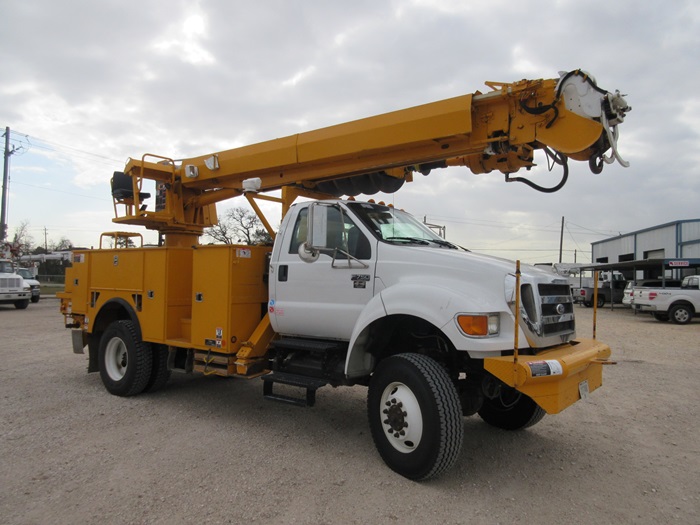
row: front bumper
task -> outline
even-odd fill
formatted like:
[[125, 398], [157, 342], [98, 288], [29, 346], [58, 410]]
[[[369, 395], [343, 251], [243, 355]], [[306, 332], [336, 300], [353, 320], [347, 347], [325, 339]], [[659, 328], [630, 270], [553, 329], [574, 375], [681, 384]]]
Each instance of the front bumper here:
[[536, 355], [519, 356], [516, 362], [512, 356], [493, 357], [484, 359], [484, 369], [503, 382], [530, 397], [549, 414], [560, 412], [602, 385], [602, 366], [614, 362], [608, 360], [611, 354], [610, 348], [606, 344], [590, 339], [579, 339], [569, 343], [545, 350]]

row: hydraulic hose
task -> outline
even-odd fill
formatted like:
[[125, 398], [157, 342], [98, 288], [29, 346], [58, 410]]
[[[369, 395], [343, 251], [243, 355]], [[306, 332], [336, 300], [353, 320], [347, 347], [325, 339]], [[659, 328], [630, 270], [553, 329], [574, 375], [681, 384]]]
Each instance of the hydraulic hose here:
[[510, 178], [508, 174], [506, 174], [506, 182], [520, 182], [525, 184], [538, 191], [545, 193], [553, 193], [560, 190], [567, 183], [569, 171], [567, 157], [561, 153], [545, 148], [544, 150], [548, 157], [555, 163], [563, 166], [563, 173], [562, 178], [558, 184], [552, 187], [543, 187], [526, 178], [518, 177]]

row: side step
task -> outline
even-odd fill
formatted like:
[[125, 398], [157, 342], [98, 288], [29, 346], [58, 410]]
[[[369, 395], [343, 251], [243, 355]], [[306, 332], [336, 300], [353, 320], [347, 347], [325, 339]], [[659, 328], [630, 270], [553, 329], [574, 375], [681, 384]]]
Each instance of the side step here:
[[[263, 394], [266, 399], [279, 401], [300, 406], [307, 406], [312, 407], [315, 403], [316, 390], [328, 384], [326, 380], [276, 371], [261, 377], [264, 382]], [[285, 384], [302, 388], [306, 388], [306, 398], [300, 398], [279, 394], [273, 393], [273, 383]]]

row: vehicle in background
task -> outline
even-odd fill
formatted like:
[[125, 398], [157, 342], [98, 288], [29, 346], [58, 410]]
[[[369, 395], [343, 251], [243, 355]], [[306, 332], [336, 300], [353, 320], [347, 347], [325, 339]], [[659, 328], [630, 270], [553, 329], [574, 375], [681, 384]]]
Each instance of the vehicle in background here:
[[15, 273], [21, 276], [26, 284], [30, 286], [31, 292], [31, 303], [37, 303], [40, 299], [40, 285], [39, 281], [34, 278], [35, 277], [29, 269], [25, 268], [18, 268]]
[[635, 290], [634, 299], [634, 309], [651, 312], [655, 319], [664, 322], [670, 320], [677, 324], [689, 324], [693, 317], [699, 315], [700, 309], [700, 275], [692, 275], [684, 278], [680, 288], [643, 288]]
[[29, 304], [31, 296], [31, 291], [29, 285], [25, 283], [22, 277], [14, 273], [12, 262], [9, 260], [0, 260], [0, 304], [14, 304], [15, 308], [20, 309], [26, 309]]
[[627, 284], [624, 290], [624, 295], [622, 301], [623, 305], [632, 306], [634, 303], [634, 290], [640, 288], [651, 288], [649, 287], [658, 288], [678, 288], [682, 285], [680, 280], [670, 279], [660, 280], [662, 279], [645, 279], [647, 280], [633, 281], [627, 281]]
[[[597, 305], [598, 309], [608, 303], [621, 303], [624, 295], [624, 291], [627, 283], [624, 276], [618, 272], [615, 271], [611, 272], [601, 272], [599, 278], [598, 284]], [[589, 277], [582, 277], [580, 286], [574, 286], [572, 290], [573, 299], [575, 303], [582, 304], [587, 307], [592, 307], [595, 300], [595, 294], [593, 278]]]

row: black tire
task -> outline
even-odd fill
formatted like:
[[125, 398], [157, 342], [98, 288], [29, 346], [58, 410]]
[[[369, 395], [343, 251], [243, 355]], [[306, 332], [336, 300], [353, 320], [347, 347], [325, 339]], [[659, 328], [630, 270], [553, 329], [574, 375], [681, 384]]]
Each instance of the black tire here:
[[151, 373], [147, 384], [143, 392], [154, 392], [164, 387], [167, 383], [171, 375], [171, 372], [168, 368], [168, 356], [169, 354], [167, 346], [158, 344], [152, 344], [152, 360]]
[[670, 320], [667, 314], [655, 313], [655, 312], [651, 315], [658, 321], [663, 322], [667, 322]]
[[14, 302], [14, 305], [16, 309], [21, 310], [26, 309], [31, 301], [29, 299], [25, 299], [23, 300], [19, 300]]
[[412, 480], [425, 480], [438, 475], [449, 469], [456, 461], [461, 450], [464, 432], [461, 405], [457, 391], [444, 368], [426, 355], [407, 353], [389, 357], [379, 363], [370, 381], [368, 392], [368, 411], [369, 425], [375, 445], [381, 457], [392, 470]]
[[605, 297], [601, 296], [599, 296], [597, 300], [597, 306], [598, 308], [602, 308], [605, 304], [606, 300]]
[[593, 306], [593, 302], [591, 301], [585, 301], [583, 302], [584, 306], [589, 308]]
[[40, 296], [36, 295], [38, 296], [32, 296], [31, 301], [31, 303], [38, 303], [40, 299]]
[[493, 399], [485, 398], [482, 407], [477, 414], [487, 423], [492, 426], [506, 430], [521, 430], [532, 426], [540, 421], [547, 413], [529, 397], [509, 387], [502, 386], [498, 395]]
[[142, 341], [138, 336], [135, 324], [128, 320], [119, 320], [110, 324], [102, 335], [98, 355], [99, 370], [102, 381], [108, 391], [114, 395], [126, 397], [136, 395], [142, 392], [148, 383], [151, 375], [153, 357], [150, 344]]
[[690, 323], [693, 317], [693, 312], [692, 308], [688, 305], [684, 304], [679, 304], [671, 307], [668, 314], [670, 319], [673, 323], [682, 325]]

